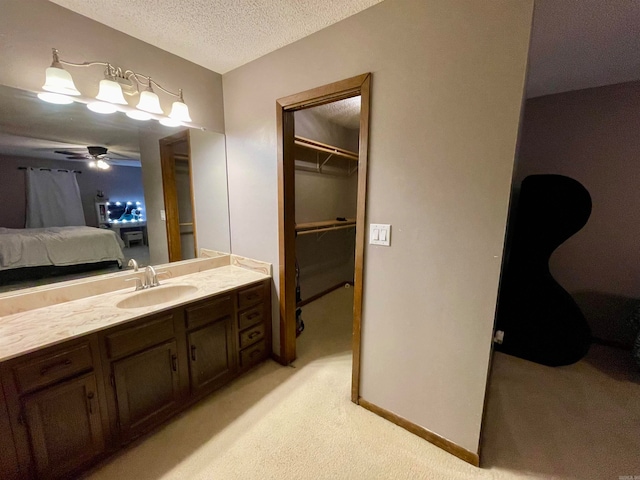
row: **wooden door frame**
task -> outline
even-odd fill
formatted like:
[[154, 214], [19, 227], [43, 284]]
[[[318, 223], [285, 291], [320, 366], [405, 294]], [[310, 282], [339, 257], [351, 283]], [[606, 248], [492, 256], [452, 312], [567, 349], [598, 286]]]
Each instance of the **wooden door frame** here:
[[[191, 193], [191, 204], [193, 216], [194, 248], [197, 256], [197, 240], [195, 216], [194, 194], [193, 181], [192, 160], [190, 138], [190, 131], [187, 129], [159, 140], [160, 150], [162, 180], [168, 250], [169, 262], [178, 261], [182, 259], [178, 206], [175, 173], [175, 164], [172, 153], [172, 148], [175, 143], [186, 141], [189, 167], [189, 178]], [[176, 221], [169, 221], [169, 219], [176, 219]]]
[[363, 297], [363, 270], [364, 264], [366, 196], [369, 132], [371, 73], [356, 76], [276, 100], [278, 155], [278, 185], [279, 241], [280, 302], [280, 363], [287, 365], [296, 359], [295, 236], [295, 168], [294, 145], [294, 111], [321, 105], [356, 96], [361, 96], [356, 227], [355, 273], [354, 278], [354, 311], [352, 345], [353, 349], [352, 384], [351, 399], [355, 404], [359, 401], [362, 309]]

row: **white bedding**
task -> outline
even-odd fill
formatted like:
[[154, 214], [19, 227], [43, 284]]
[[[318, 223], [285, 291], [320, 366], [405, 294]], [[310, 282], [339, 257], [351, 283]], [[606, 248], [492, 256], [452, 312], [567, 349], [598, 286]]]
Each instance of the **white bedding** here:
[[109, 261], [117, 261], [121, 266], [124, 260], [122, 249], [124, 243], [113, 230], [82, 226], [76, 227], [57, 227], [26, 229], [12, 229], [0, 227], [0, 271], [17, 268], [40, 266], [62, 266]]

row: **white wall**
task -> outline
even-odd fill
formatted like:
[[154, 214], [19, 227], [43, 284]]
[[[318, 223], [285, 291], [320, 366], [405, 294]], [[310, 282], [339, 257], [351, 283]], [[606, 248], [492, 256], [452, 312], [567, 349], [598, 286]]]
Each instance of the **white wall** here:
[[[477, 453], [515, 147], [523, 92], [533, 2], [529, 0], [390, 0], [379, 4], [326, 29], [223, 75], [233, 252], [278, 264], [277, 155], [275, 99], [366, 72], [373, 72], [367, 222], [393, 224], [392, 247], [366, 247], [365, 262], [361, 397], [455, 442], [470, 451]], [[278, 300], [274, 298], [274, 339], [279, 339]]]
[[231, 252], [229, 225], [229, 219], [225, 138], [222, 134], [192, 130], [190, 135], [192, 175], [193, 179], [197, 242], [198, 248], [205, 248], [225, 252]]

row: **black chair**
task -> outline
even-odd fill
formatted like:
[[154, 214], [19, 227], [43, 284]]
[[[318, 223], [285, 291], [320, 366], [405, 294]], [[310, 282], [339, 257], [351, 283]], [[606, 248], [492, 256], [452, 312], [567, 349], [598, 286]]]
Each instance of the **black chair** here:
[[590, 216], [592, 204], [588, 191], [576, 180], [560, 175], [532, 175], [523, 180], [516, 209], [507, 262], [501, 283], [497, 315], [497, 329], [504, 332], [503, 343], [495, 346], [497, 350], [538, 363], [551, 366], [567, 365], [577, 362], [587, 353], [591, 340], [591, 332], [584, 316], [571, 296], [552, 276], [549, 269], [549, 259], [555, 249], [583, 227]]

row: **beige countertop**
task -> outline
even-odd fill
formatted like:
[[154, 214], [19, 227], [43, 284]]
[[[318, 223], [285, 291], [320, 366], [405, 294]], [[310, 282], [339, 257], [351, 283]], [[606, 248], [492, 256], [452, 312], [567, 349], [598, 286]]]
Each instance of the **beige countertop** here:
[[5, 316], [0, 318], [0, 362], [75, 338], [102, 330], [154, 313], [268, 279], [270, 276], [260, 272], [232, 264], [165, 280], [160, 278], [162, 286], [153, 288], [162, 289], [164, 285], [189, 285], [198, 288], [195, 292], [187, 294], [177, 300], [144, 307], [125, 309], [115, 306], [121, 300], [136, 294], [132, 285], [128, 288], [26, 311]]

